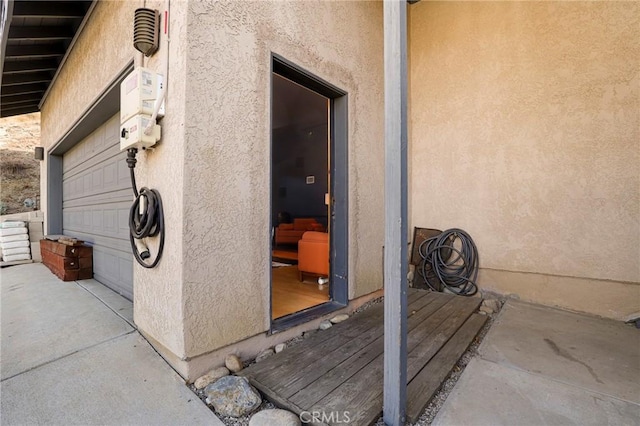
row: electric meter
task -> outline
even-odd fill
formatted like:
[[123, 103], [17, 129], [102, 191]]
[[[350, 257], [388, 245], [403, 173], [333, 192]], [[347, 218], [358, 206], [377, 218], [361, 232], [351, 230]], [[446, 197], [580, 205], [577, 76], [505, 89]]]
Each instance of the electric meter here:
[[[120, 122], [123, 123], [132, 117], [139, 114], [145, 114], [151, 116], [155, 109], [155, 104], [162, 87], [164, 83], [163, 76], [145, 68], [136, 68], [132, 73], [127, 76], [120, 86], [120, 98], [121, 102], [120, 109]], [[156, 116], [160, 118], [164, 116], [164, 100]]]

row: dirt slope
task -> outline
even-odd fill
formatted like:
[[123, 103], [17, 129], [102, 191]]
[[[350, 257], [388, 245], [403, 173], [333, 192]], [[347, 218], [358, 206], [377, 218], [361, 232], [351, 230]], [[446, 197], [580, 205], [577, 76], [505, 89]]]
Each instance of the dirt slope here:
[[35, 210], [34, 206], [30, 208], [24, 206], [24, 200], [28, 198], [39, 201], [40, 183], [40, 162], [34, 159], [34, 148], [40, 144], [40, 113], [33, 113], [24, 115], [0, 119], [0, 214], [9, 214]]

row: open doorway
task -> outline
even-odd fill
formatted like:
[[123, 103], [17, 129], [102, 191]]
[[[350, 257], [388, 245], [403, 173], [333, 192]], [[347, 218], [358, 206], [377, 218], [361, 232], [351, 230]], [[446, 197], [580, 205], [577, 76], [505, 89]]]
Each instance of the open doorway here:
[[347, 93], [278, 56], [272, 54], [271, 153], [271, 280], [271, 331], [278, 331], [344, 307], [348, 302], [348, 133]]
[[272, 155], [271, 174], [272, 202], [271, 219], [273, 226], [272, 253], [272, 321], [329, 302], [331, 285], [329, 253], [330, 231], [330, 174], [330, 140], [329, 135], [330, 99], [276, 73], [272, 73]]

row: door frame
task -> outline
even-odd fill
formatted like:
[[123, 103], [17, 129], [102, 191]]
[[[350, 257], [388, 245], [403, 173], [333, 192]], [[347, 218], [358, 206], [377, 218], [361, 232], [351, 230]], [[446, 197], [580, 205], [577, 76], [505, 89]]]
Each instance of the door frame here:
[[[331, 312], [342, 308], [348, 304], [348, 238], [348, 191], [348, 93], [332, 84], [316, 76], [279, 55], [272, 52], [270, 60], [270, 178], [270, 189], [272, 185], [273, 167], [272, 155], [273, 143], [273, 117], [271, 113], [273, 106], [273, 84], [272, 77], [274, 73], [286, 78], [329, 99], [329, 143], [330, 157], [329, 172], [330, 176], [329, 191], [331, 196], [329, 224], [330, 228], [330, 301], [274, 320], [272, 318], [272, 305], [273, 301], [271, 263], [269, 263], [269, 288], [270, 300], [269, 307], [270, 333], [276, 332], [307, 322]], [[273, 191], [270, 190], [269, 214], [269, 233], [271, 226], [271, 218], [273, 206]], [[271, 259], [272, 244], [269, 251]]]

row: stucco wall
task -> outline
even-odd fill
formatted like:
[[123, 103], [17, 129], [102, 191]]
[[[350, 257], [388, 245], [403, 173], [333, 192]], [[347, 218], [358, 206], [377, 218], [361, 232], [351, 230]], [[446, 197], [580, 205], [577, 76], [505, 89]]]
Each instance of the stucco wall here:
[[[46, 99], [41, 108], [41, 144], [46, 151], [55, 145], [93, 103], [108, 84], [133, 56], [131, 50], [123, 47], [131, 45], [133, 26], [125, 24], [131, 22], [134, 10], [142, 5], [142, 0], [122, 2], [98, 2], [89, 20], [80, 34], [62, 69], [50, 88]], [[48, 198], [46, 183], [48, 163], [44, 160], [41, 164], [41, 204], [45, 212], [47, 208]], [[49, 224], [45, 221], [45, 230]]]
[[273, 51], [349, 93], [349, 239], [349, 294], [350, 298], [372, 292], [382, 285], [381, 269], [383, 230], [383, 175], [383, 141], [382, 4], [377, 2], [282, 2], [278, 1], [244, 2], [190, 1], [188, 22], [186, 138], [185, 153], [185, 208], [183, 216], [185, 340], [187, 356], [196, 356], [269, 329], [270, 229], [270, 56]]
[[135, 9], [142, 6], [142, 0], [121, 2], [98, 2], [93, 12], [75, 44], [49, 93], [41, 111], [42, 144], [46, 148], [53, 146], [96, 99], [109, 83], [125, 66], [135, 56], [132, 48], [133, 14]]
[[[185, 54], [186, 8], [175, 7], [171, 14], [171, 47], [168, 92], [165, 104], [166, 116], [162, 121], [162, 140], [153, 151], [139, 152], [136, 170], [137, 184], [159, 190], [163, 200], [166, 225], [166, 237], [164, 257], [156, 269], [146, 270], [134, 263], [134, 320], [139, 328], [178, 356], [184, 356], [182, 301], [182, 187], [184, 131], [184, 101], [186, 62]], [[75, 124], [137, 53], [132, 45], [133, 19], [135, 9], [144, 5], [141, 1], [104, 1], [97, 4], [52, 88], [42, 108], [42, 145], [50, 149]], [[165, 47], [145, 62], [145, 66], [162, 73]], [[166, 7], [164, 1], [147, 1], [145, 6], [163, 11]], [[41, 175], [46, 177], [46, 164]], [[43, 181], [43, 195], [46, 187]], [[41, 205], [46, 206], [46, 199]]]
[[[162, 121], [162, 140], [153, 150], [139, 153], [136, 174], [138, 185], [158, 189], [163, 197], [167, 235], [163, 260], [153, 271], [134, 266], [134, 319], [140, 330], [179, 359], [188, 359], [269, 329], [269, 254], [270, 56], [273, 51], [348, 92], [349, 104], [350, 253], [349, 299], [367, 294], [381, 287], [382, 205], [382, 44], [381, 4], [375, 3], [202, 2], [172, 2], [170, 14], [170, 65], [165, 117]], [[42, 107], [42, 145], [50, 149], [71, 129], [136, 53], [132, 47], [132, 21], [134, 9], [143, 5], [142, 1], [99, 2]], [[163, 44], [159, 53], [144, 62], [146, 67], [162, 72], [165, 49]], [[165, 10], [166, 2], [148, 0], [143, 6]]]
[[411, 225], [445, 229], [458, 226], [470, 232], [479, 247], [481, 268], [480, 285], [486, 289], [516, 294], [525, 299], [618, 318], [640, 310], [640, 52], [640, 4], [629, 2], [422, 2], [410, 7], [410, 21]]
[[[185, 357], [184, 340], [183, 277], [184, 272], [183, 255], [183, 191], [185, 138], [184, 140], [186, 70], [187, 14], [185, 2], [175, 1], [170, 4], [169, 17], [170, 42], [169, 49], [169, 65], [165, 106], [165, 117], [161, 119], [162, 138], [155, 148], [138, 154], [136, 173], [137, 184], [158, 190], [162, 198], [165, 221], [165, 245], [163, 258], [155, 269], [146, 269], [134, 263], [134, 319], [137, 326], [147, 335], [152, 337], [179, 357]], [[164, 73], [166, 53], [165, 37], [161, 31], [160, 50], [145, 62], [145, 67]], [[168, 2], [146, 0], [145, 7], [159, 10], [162, 18]], [[151, 250], [152, 254], [157, 252], [157, 237]]]

